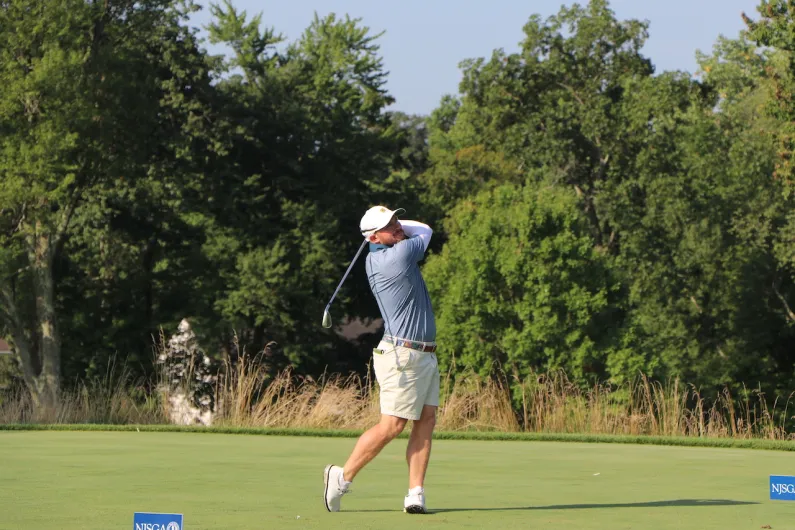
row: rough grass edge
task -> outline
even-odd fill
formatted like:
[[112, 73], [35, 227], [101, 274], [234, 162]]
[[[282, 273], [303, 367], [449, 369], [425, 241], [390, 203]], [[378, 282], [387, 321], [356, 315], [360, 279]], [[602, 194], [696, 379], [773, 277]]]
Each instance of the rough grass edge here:
[[[501, 432], [460, 432], [436, 431], [433, 437], [438, 440], [507, 441], [547, 442], [605, 443], [692, 447], [747, 449], [782, 451], [795, 451], [795, 441], [751, 439], [645, 436], [593, 434]], [[301, 429], [210, 426], [148, 425], [62, 424], [0, 424], [0, 431], [106, 431], [129, 432], [169, 432], [246, 435], [357, 438], [364, 431], [354, 430]], [[398, 438], [406, 438], [408, 434], [404, 432]]]

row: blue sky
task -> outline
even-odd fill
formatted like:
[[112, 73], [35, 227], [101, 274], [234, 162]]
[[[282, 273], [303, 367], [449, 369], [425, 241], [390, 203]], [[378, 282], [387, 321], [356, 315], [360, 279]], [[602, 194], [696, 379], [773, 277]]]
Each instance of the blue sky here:
[[[321, 17], [331, 12], [358, 18], [375, 33], [386, 31], [379, 41], [385, 68], [389, 73], [387, 88], [397, 102], [391, 108], [409, 113], [428, 114], [435, 108], [443, 95], [457, 92], [460, 79], [459, 62], [464, 59], [490, 56], [494, 49], [501, 48], [509, 52], [517, 51], [523, 37], [522, 28], [531, 14], [538, 13], [544, 18], [557, 12], [562, 4], [571, 5], [571, 1], [551, 0], [411, 0], [387, 2], [380, 0], [286, 0], [278, 1], [232, 0], [235, 6], [251, 15], [262, 13], [263, 24], [272, 27], [291, 41], [298, 38], [311, 21], [316, 11]], [[643, 51], [654, 63], [658, 72], [669, 70], [696, 72], [695, 51], [710, 52], [718, 36], [736, 37], [744, 26], [740, 14], [744, 11], [752, 18], [756, 18], [759, 0], [613, 0], [610, 5], [618, 18], [648, 20], [650, 36]], [[201, 26], [209, 21], [209, 0], [196, 0], [205, 8], [191, 20], [194, 25]], [[215, 54], [223, 50], [207, 45]]]

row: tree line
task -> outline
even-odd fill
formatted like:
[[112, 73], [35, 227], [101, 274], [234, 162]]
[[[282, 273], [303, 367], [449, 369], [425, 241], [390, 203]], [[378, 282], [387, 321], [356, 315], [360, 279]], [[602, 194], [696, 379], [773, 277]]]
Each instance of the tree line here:
[[[290, 43], [258, 16], [248, 17], [227, 1], [212, 5], [208, 39], [231, 49], [228, 55], [211, 55], [188, 17], [198, 6], [175, 0], [10, 0], [0, 3], [0, 334], [13, 345], [23, 382], [39, 406], [54, 402], [62, 385], [100, 374], [115, 357], [142, 374], [150, 373], [157, 336], [188, 317], [206, 352], [227, 359], [254, 352], [275, 372], [287, 368], [309, 374], [363, 370], [378, 329], [352, 340], [320, 326], [321, 311], [359, 245], [358, 218], [371, 204], [401, 206], [436, 229], [423, 271], [436, 311], [442, 368], [506, 374], [518, 380], [538, 372], [561, 369], [580, 384], [622, 383], [642, 373], [658, 379], [676, 377], [703, 388], [758, 386], [778, 396], [795, 388], [795, 119], [795, 7], [785, 0], [763, 0], [739, 37], [718, 39], [711, 54], [698, 54], [699, 75], [658, 71], [641, 51], [650, 31], [647, 22], [617, 19], [606, 0], [563, 8], [553, 17], [529, 16], [519, 51], [462, 61], [459, 94], [445, 96], [429, 117], [393, 112], [377, 38], [358, 18], [316, 15], [302, 35]], [[368, 323], [379, 316], [359, 262], [334, 305], [336, 313]]]

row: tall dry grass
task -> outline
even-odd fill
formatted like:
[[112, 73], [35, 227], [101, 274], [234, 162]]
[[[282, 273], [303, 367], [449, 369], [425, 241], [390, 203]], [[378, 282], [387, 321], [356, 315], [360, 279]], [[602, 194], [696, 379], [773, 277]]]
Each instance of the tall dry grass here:
[[643, 376], [625, 385], [617, 387], [601, 384], [585, 390], [574, 384], [561, 371], [525, 379], [519, 385], [522, 418], [525, 431], [534, 432], [569, 432], [603, 434], [795, 439], [795, 434], [787, 430], [787, 421], [795, 418], [790, 415], [789, 405], [795, 393], [789, 395], [783, 405], [776, 399], [771, 406], [762, 392], [746, 390], [742, 397], [736, 398], [726, 389], [710, 402], [698, 390], [675, 379], [667, 382], [653, 381]]
[[[449, 431], [479, 431], [612, 434], [783, 439], [795, 439], [795, 433], [788, 431], [786, 422], [795, 419], [790, 410], [791, 394], [786, 400], [769, 402], [761, 392], [745, 390], [742, 396], [733, 396], [726, 389], [713, 400], [706, 400], [698, 390], [677, 380], [661, 382], [642, 377], [624, 386], [597, 385], [585, 390], [573, 383], [560, 371], [509, 382], [506, 378], [483, 378], [473, 374], [443, 377], [442, 396], [437, 422], [438, 429]], [[299, 376], [287, 370], [272, 377], [258, 358], [243, 357], [239, 362], [224, 367], [215, 384], [215, 407], [212, 424], [228, 426], [337, 429], [362, 430], [374, 424], [379, 420], [378, 389], [370, 369], [364, 377], [327, 374], [317, 379]], [[56, 410], [44, 413], [37, 411], [25, 393], [18, 392], [0, 401], [0, 423], [170, 423], [168, 394], [161, 385], [133, 384], [129, 377], [108, 377], [101, 382], [84, 385], [64, 394]]]
[[[217, 392], [218, 402], [215, 424], [232, 426], [289, 427], [335, 429], [365, 429], [375, 424], [380, 418], [378, 387], [368, 366], [366, 377], [329, 375], [317, 379], [295, 376], [286, 370], [271, 379], [260, 363], [244, 360], [229, 368], [219, 380]], [[463, 430], [520, 431], [520, 426], [511, 404], [508, 389], [499, 382], [472, 377], [445, 387], [437, 421], [438, 428], [445, 430]]]
[[294, 427], [328, 429], [364, 429], [375, 423], [379, 417], [377, 396], [368, 378], [364, 380], [355, 375], [344, 377], [337, 375], [325, 376], [318, 379], [294, 375], [288, 369], [271, 378], [268, 372], [257, 360], [244, 357], [233, 366], [227, 366], [218, 381], [216, 392], [217, 404], [214, 423], [218, 425], [256, 427]]
[[16, 423], [69, 424], [82, 423], [105, 424], [168, 424], [168, 411], [159, 395], [150, 391], [146, 381], [133, 379], [126, 370], [117, 375], [111, 370], [103, 378], [77, 384], [73, 389], [62, 391], [54, 408], [44, 408], [36, 407], [29, 393], [24, 388], [15, 388], [0, 399], [0, 424]]

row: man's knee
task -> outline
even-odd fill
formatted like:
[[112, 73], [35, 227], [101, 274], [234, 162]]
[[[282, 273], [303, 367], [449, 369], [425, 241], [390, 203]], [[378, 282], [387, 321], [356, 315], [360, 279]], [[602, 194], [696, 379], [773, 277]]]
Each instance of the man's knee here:
[[423, 424], [427, 428], [433, 428], [436, 424], [436, 415], [437, 407], [433, 406], [426, 405], [423, 409], [421, 415], [420, 420], [417, 422]]
[[435, 427], [436, 421], [435, 407], [430, 407], [426, 406], [423, 410], [419, 419], [413, 422], [412, 431], [412, 436], [419, 436], [423, 439], [430, 439], [430, 438]]
[[401, 434], [407, 422], [406, 419], [393, 416], [386, 416], [382, 416], [381, 423], [385, 437], [391, 440]]

